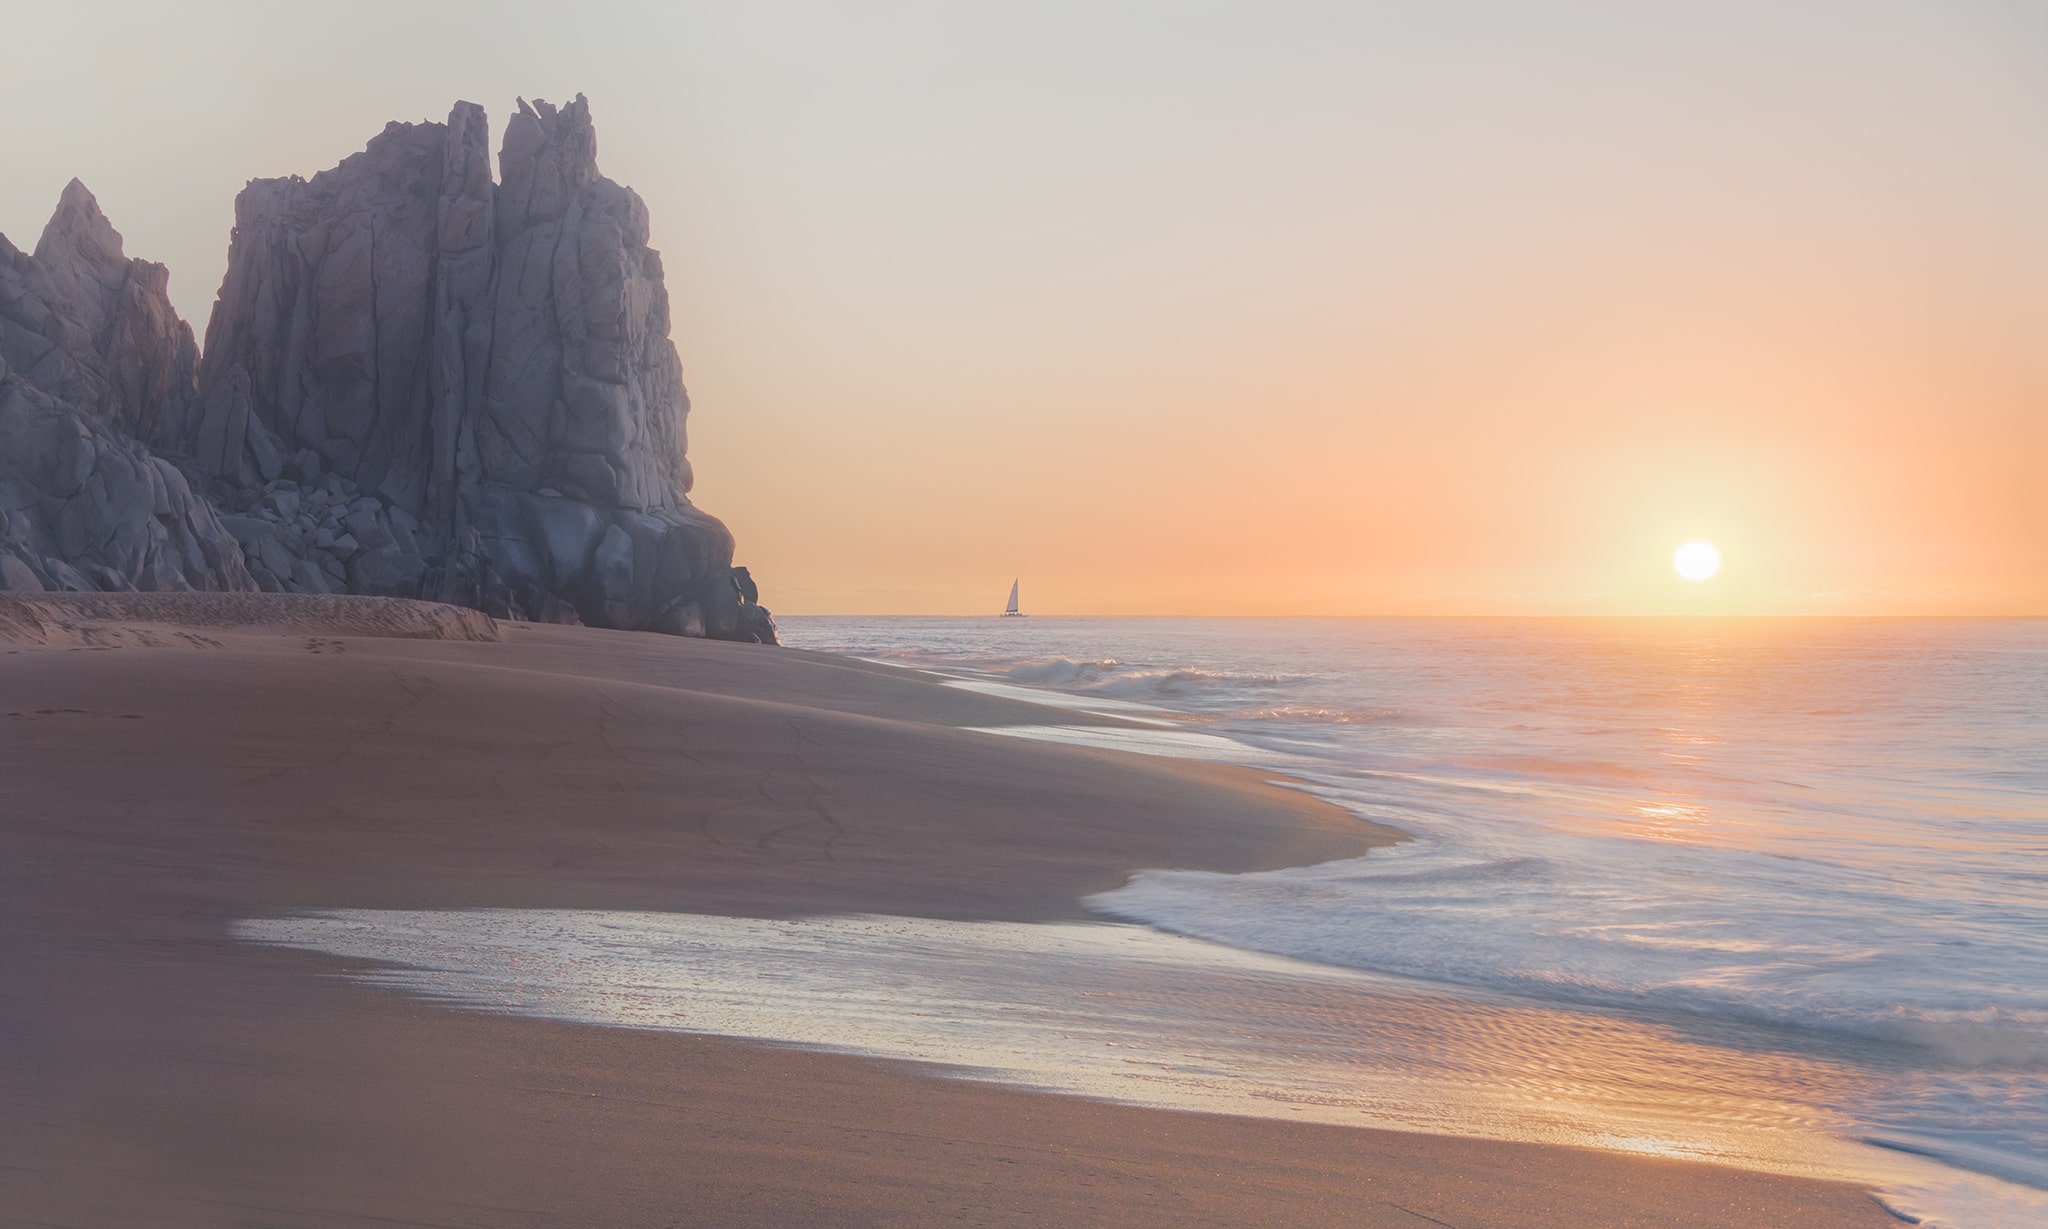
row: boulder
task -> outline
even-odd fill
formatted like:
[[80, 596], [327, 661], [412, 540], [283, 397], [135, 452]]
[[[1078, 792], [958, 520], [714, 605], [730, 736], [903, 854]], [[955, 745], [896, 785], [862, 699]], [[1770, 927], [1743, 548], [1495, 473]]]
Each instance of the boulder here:
[[33, 568], [22, 559], [11, 553], [0, 552], [0, 589], [21, 592], [43, 592], [45, 587]]

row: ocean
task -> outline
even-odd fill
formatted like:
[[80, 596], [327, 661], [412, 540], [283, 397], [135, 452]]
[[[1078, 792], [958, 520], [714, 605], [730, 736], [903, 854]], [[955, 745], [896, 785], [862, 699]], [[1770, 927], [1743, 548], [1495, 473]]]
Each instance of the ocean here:
[[1060, 721], [990, 733], [1252, 765], [1413, 838], [1360, 859], [1242, 876], [1153, 869], [1087, 903], [1111, 925], [1020, 926], [877, 917], [778, 921], [663, 915], [329, 915], [245, 924], [244, 936], [388, 962], [374, 979], [475, 1006], [621, 1024], [689, 1028], [886, 1055], [1048, 1088], [1146, 1103], [1603, 1147], [1864, 1180], [1902, 1218], [1952, 1226], [2048, 1225], [2048, 621], [1760, 619], [1319, 619], [785, 618], [785, 644], [934, 672], [953, 685], [1135, 719], [1128, 731]]
[[1407, 830], [1416, 840], [1359, 860], [1251, 876], [1150, 872], [1091, 903], [1107, 914], [1238, 948], [1589, 1007], [1617, 1007], [1691, 1023], [1749, 1022], [1811, 1035], [1884, 1070], [1866, 1103], [1841, 1107], [1867, 1139], [2048, 1188], [2048, 621], [1764, 619], [1361, 620], [808, 618], [788, 620], [787, 643], [1081, 698], [1157, 707], [1180, 727], [1288, 758], [1285, 771], [1362, 816]]

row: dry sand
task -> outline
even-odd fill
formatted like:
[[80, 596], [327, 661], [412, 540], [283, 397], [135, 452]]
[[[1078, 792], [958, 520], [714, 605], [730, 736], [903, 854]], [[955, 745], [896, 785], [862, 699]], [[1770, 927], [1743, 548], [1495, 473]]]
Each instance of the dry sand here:
[[1614, 1154], [1130, 1108], [933, 1078], [902, 1066], [707, 1038], [554, 1024], [457, 1012], [335, 978], [336, 961], [230, 941], [232, 919], [303, 907], [547, 906], [722, 911], [753, 915], [849, 910], [1016, 920], [1081, 916], [1077, 900], [1152, 865], [1245, 871], [1352, 855], [1391, 834], [1238, 770], [993, 738], [949, 727], [1045, 721], [1043, 709], [947, 688], [912, 673], [799, 652], [487, 621], [466, 613], [345, 599], [202, 596], [1, 600], [0, 739], [0, 1222], [9, 1225], [1023, 1225], [1882, 1226], [1896, 1223], [1855, 1187]]

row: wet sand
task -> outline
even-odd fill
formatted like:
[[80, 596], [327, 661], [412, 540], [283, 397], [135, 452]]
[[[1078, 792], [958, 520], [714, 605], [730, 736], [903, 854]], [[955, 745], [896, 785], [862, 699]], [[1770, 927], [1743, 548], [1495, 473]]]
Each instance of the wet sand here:
[[233, 942], [234, 919], [302, 908], [492, 906], [680, 910], [767, 916], [843, 910], [1021, 921], [1085, 916], [1077, 901], [1147, 866], [1246, 871], [1351, 856], [1393, 835], [1245, 771], [990, 737], [951, 726], [1044, 723], [1039, 708], [935, 685], [912, 673], [803, 653], [576, 629], [501, 624], [496, 639], [395, 638], [474, 634], [470, 622], [374, 616], [307, 599], [239, 597], [227, 609], [49, 603], [0, 650], [0, 1215], [8, 1225], [640, 1225], [1187, 1224], [1884, 1226], [1897, 1223], [1856, 1187], [1617, 1154], [1133, 1108], [935, 1078], [903, 1065], [710, 1038], [556, 1024], [450, 1010], [341, 979], [335, 960]]

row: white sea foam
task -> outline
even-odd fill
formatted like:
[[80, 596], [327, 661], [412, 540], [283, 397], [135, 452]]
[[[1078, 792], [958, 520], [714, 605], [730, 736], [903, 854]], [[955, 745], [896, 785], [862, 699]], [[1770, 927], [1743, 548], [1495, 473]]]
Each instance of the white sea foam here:
[[1299, 758], [1280, 751], [1252, 747], [1213, 735], [1176, 727], [1137, 729], [1113, 726], [1054, 725], [977, 726], [981, 733], [1102, 750], [1234, 764], [1276, 766], [1297, 763]]
[[957, 689], [1022, 701], [1046, 707], [1061, 708], [1105, 716], [1113, 716], [1125, 721], [1164, 727], [1176, 726], [1177, 722], [1160, 719], [1165, 711], [1149, 705], [1090, 695], [1073, 695], [1040, 691], [1026, 687], [982, 678], [944, 678], [943, 684]]

